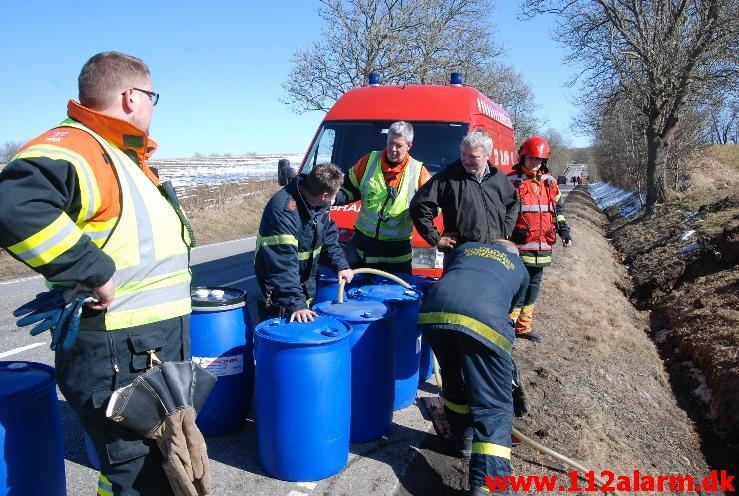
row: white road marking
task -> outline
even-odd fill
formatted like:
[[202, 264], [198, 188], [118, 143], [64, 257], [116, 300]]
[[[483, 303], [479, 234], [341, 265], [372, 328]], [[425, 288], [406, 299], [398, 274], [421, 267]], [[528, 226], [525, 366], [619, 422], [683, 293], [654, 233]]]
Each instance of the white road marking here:
[[42, 279], [43, 277], [39, 275], [37, 276], [31, 276], [23, 278], [11, 280], [3, 282], [0, 282], [0, 285], [4, 285], [13, 284], [21, 282], [34, 280], [37, 279]]
[[18, 348], [10, 350], [6, 352], [0, 353], [0, 359], [31, 349], [40, 346], [47, 344], [48, 343], [36, 343]]
[[310, 490], [314, 490], [317, 485], [317, 483], [315, 482], [300, 482], [295, 484], [298, 486], [303, 487], [304, 487]]
[[290, 491], [287, 496], [310, 496], [306, 494], [298, 491], [293, 491]]
[[222, 284], [227, 287], [227, 286], [248, 280], [249, 280], [256, 277], [255, 275], [251, 275], [244, 278], [243, 278], [233, 281]]

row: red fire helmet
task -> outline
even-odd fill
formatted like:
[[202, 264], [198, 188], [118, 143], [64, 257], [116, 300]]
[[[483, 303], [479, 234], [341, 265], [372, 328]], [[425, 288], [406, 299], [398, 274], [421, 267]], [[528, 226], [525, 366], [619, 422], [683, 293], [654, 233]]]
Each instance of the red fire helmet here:
[[519, 160], [523, 160], [524, 155], [534, 158], [541, 158], [545, 160], [549, 158], [550, 154], [550, 150], [549, 143], [544, 138], [537, 136], [533, 136], [525, 141], [521, 146], [519, 150]]

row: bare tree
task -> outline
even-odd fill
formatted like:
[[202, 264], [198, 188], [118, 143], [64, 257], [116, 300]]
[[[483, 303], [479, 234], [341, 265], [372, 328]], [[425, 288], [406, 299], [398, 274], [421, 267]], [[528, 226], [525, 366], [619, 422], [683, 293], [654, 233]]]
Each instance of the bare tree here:
[[0, 164], [6, 164], [12, 160], [12, 159], [18, 152], [24, 143], [11, 141], [6, 141], [0, 149]]
[[489, 18], [492, 6], [489, 0], [321, 0], [319, 14], [325, 22], [320, 41], [315, 41], [310, 48], [297, 50], [292, 58], [293, 68], [283, 86], [286, 93], [284, 100], [295, 111], [327, 110], [347, 89], [364, 84], [371, 72], [380, 72], [386, 84], [441, 83], [446, 81], [450, 72], [457, 70], [464, 72], [490, 64], [502, 51], [489, 29]]
[[737, 85], [737, 73], [739, 26], [736, 15], [739, 10], [739, 0], [524, 0], [521, 10], [538, 14], [550, 13], [559, 16], [556, 37], [571, 49], [570, 60], [582, 66], [580, 80], [587, 91], [586, 97], [599, 103], [603, 111], [620, 99], [627, 99], [644, 120], [646, 156], [647, 208], [666, 200], [666, 163], [679, 121], [685, 109], [718, 86], [732, 87]]
[[520, 74], [512, 67], [494, 61], [480, 66], [468, 66], [465, 71], [465, 78], [468, 84], [474, 86], [504, 108], [510, 115], [513, 127], [516, 143], [521, 144], [526, 138], [535, 135], [542, 122], [534, 115], [537, 109], [533, 92]]

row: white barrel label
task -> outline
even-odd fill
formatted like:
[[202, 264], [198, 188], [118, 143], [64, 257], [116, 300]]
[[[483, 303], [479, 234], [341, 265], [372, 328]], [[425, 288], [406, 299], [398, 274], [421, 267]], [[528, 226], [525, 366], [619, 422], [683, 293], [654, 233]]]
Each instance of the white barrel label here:
[[219, 377], [240, 374], [244, 371], [243, 355], [239, 354], [240, 355], [215, 357], [192, 357], [192, 361]]

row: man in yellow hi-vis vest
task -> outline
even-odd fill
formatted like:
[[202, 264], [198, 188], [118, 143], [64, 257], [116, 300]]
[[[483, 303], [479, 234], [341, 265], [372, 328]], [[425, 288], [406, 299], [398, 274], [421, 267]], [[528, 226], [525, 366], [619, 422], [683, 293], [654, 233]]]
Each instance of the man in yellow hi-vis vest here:
[[362, 199], [362, 205], [355, 224], [354, 236], [346, 247], [347, 259], [352, 266], [373, 267], [393, 273], [410, 273], [412, 268], [412, 257], [411, 238], [413, 226], [408, 210], [409, 204], [415, 193], [431, 176], [423, 164], [409, 155], [414, 137], [414, 130], [410, 123], [399, 121], [389, 126], [386, 149], [379, 151], [373, 151], [360, 159], [348, 172], [335, 204], [342, 205]]
[[149, 69], [141, 59], [117, 52], [97, 53], [84, 65], [79, 76], [79, 103], [69, 100], [66, 120], [25, 145], [0, 174], [0, 245], [14, 257], [44, 276], [53, 287], [85, 288], [98, 299], [83, 306], [77, 339], [53, 344], [58, 385], [70, 406], [77, 412], [99, 455], [101, 466], [98, 495], [167, 495], [173, 492], [162, 467], [162, 456], [155, 443], [105, 418], [105, 406], [113, 391], [148, 370], [153, 350], [161, 361], [190, 359], [189, 321], [190, 289], [189, 251], [193, 241], [172, 190], [161, 184], [146, 162], [157, 146], [147, 133], [159, 95], [153, 91]]

